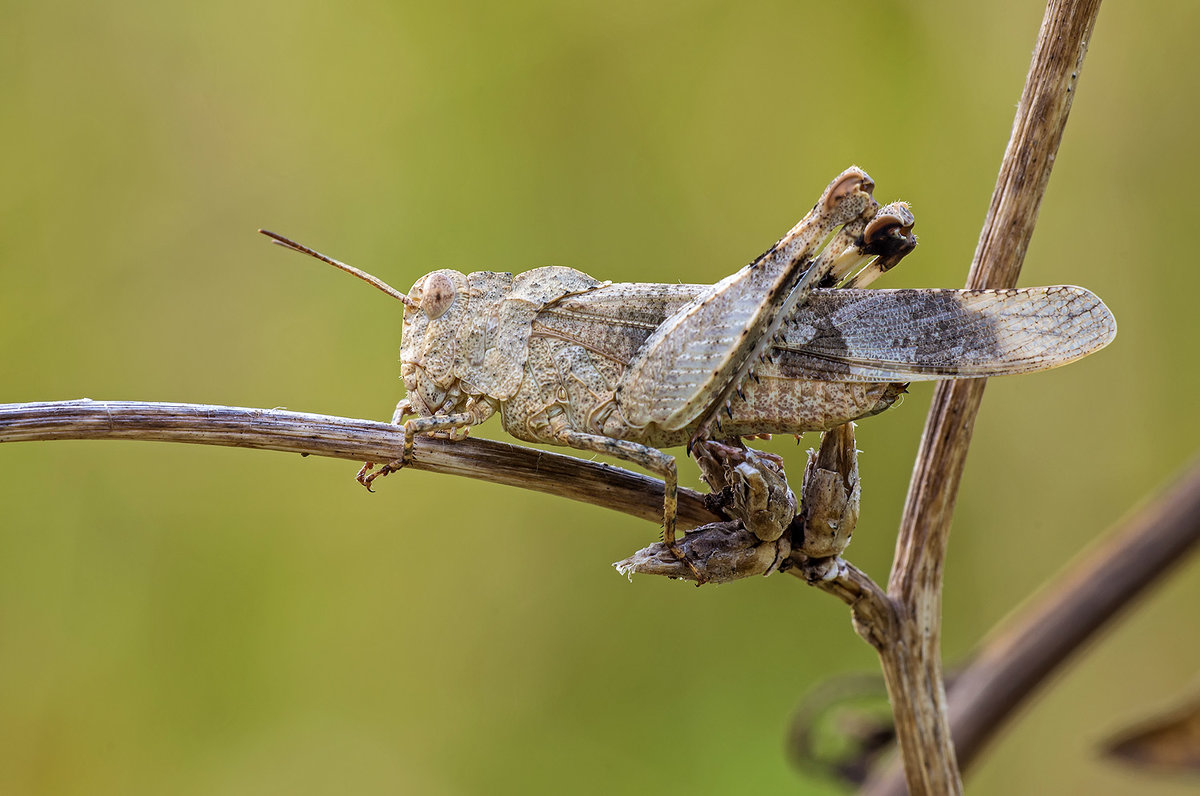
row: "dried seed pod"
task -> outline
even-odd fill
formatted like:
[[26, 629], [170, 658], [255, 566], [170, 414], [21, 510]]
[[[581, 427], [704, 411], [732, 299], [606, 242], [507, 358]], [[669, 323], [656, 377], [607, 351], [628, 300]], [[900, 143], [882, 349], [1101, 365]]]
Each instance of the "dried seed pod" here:
[[686, 533], [676, 544], [680, 558], [667, 544], [660, 542], [638, 551], [628, 558], [612, 564], [620, 573], [630, 577], [634, 574], [660, 575], [675, 579], [692, 580], [698, 583], [723, 583], [748, 577], [773, 573], [790, 554], [790, 542], [786, 534], [773, 542], [763, 542], [739, 522], [723, 522], [702, 526]]
[[861, 490], [860, 486], [853, 423], [846, 423], [824, 433], [819, 450], [810, 452], [802, 487], [802, 538], [793, 540], [794, 548], [810, 558], [826, 558], [840, 555], [849, 543], [858, 518]]

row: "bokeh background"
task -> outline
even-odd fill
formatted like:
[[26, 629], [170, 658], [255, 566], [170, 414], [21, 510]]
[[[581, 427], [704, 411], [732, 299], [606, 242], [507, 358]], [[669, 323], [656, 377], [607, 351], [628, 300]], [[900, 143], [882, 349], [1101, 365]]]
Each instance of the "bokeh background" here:
[[[922, 247], [881, 286], [961, 286], [974, 248], [1043, 10], [1042, 3], [536, 2], [13, 2], [0, 5], [0, 400], [141, 399], [274, 407], [386, 420], [401, 393], [397, 360], [401, 313], [396, 303], [327, 267], [270, 246], [254, 229], [274, 228], [405, 288], [432, 268], [512, 270], [563, 263], [611, 280], [714, 281], [747, 262], [802, 216], [829, 179], [853, 162], [874, 175], [878, 198], [912, 201]], [[871, 650], [853, 634], [843, 605], [787, 576], [706, 588], [618, 576], [608, 564], [657, 538], [654, 525], [537, 494], [408, 471], [368, 496], [353, 480], [354, 464], [253, 451], [127, 442], [61, 442], [0, 447], [0, 792], [7, 794], [494, 793], [838, 793], [830, 783], [794, 772], [781, 749], [799, 697], [839, 673], [878, 671]], [[1194, 181], [1200, 92], [1194, 58], [1200, 4], [1161, 0], [1103, 8], [1022, 284], [1083, 283], [1107, 299], [1122, 328], [1110, 349], [1062, 371], [994, 381], [988, 389], [958, 507], [945, 595], [945, 656], [960, 661], [985, 632], [1194, 456], [1200, 440]], [[1183, 780], [1138, 775], [1098, 758], [1098, 742], [1197, 685], [1200, 572], [1193, 561], [1142, 602], [1028, 709], [971, 775], [971, 792], [1185, 793]], [[849, 557], [879, 579], [886, 579], [900, 507], [932, 388], [918, 385], [902, 406], [859, 426], [865, 506]], [[776, 441], [797, 474], [804, 448]]]

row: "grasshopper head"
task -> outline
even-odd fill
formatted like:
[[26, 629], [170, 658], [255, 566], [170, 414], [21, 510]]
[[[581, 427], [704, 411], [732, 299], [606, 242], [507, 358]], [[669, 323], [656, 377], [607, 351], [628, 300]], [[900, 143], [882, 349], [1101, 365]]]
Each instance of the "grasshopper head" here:
[[467, 398], [461, 391], [454, 371], [458, 332], [466, 317], [469, 294], [467, 276], [455, 270], [443, 269], [426, 274], [414, 284], [405, 301], [401, 351], [401, 373], [411, 405], [421, 415], [461, 410]]
[[[468, 397], [463, 394], [455, 367], [460, 326], [466, 321], [469, 298], [468, 278], [460, 272], [448, 269], [431, 272], [417, 281], [407, 295], [372, 275], [270, 231], [259, 230], [276, 244], [308, 255], [357, 277], [402, 302], [405, 306], [401, 352], [402, 374], [411, 407], [419, 414], [427, 416], [440, 412], [454, 412], [465, 408]], [[511, 275], [482, 274], [485, 278], [506, 277], [511, 284]]]

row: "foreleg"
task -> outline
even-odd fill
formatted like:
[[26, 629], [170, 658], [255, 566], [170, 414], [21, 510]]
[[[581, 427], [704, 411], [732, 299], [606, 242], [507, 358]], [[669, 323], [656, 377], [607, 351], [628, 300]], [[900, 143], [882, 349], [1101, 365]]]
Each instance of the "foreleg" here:
[[356, 480], [370, 491], [372, 482], [377, 478], [397, 471], [412, 460], [416, 435], [421, 434], [434, 434], [448, 431], [451, 439], [464, 439], [471, 426], [477, 424], [481, 420], [471, 406], [465, 412], [443, 415], [423, 416], [404, 421], [404, 417], [413, 412], [407, 398], [398, 403], [392, 419], [393, 425], [402, 425], [404, 433], [404, 440], [401, 457], [386, 464], [373, 472], [374, 462], [365, 462], [356, 475]]

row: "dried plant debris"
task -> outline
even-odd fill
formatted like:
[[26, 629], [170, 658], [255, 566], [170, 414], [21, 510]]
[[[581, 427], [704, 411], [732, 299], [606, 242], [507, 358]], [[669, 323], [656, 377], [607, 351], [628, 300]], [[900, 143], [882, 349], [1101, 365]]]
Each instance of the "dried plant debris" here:
[[1193, 697], [1191, 701], [1183, 706], [1135, 725], [1106, 743], [1104, 749], [1105, 755], [1123, 762], [1167, 772], [1189, 772], [1200, 775], [1200, 698]]
[[700, 583], [724, 583], [743, 578], [769, 574], [779, 568], [790, 552], [790, 543], [786, 535], [774, 541], [762, 541], [736, 520], [706, 525], [687, 532], [676, 544], [677, 552], [664, 542], [654, 544], [613, 565], [620, 573], [630, 577], [634, 574], [660, 575], [675, 579], [690, 580]]

